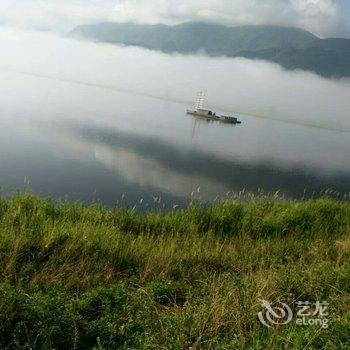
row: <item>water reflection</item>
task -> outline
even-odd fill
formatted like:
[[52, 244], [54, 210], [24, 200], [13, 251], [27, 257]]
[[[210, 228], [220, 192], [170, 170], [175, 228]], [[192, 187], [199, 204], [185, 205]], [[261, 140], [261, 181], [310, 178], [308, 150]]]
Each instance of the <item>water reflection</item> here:
[[313, 174], [301, 168], [284, 169], [266, 160], [259, 162], [247, 164], [238, 160], [229, 160], [205, 153], [200, 151], [179, 146], [175, 147], [160, 140], [110, 130], [84, 127], [76, 129], [77, 135], [89, 143], [95, 143], [101, 146], [108, 155], [114, 159], [114, 168], [125, 177], [141, 185], [145, 184], [160, 188], [174, 195], [185, 196], [198, 186], [202, 187], [204, 199], [210, 200], [229, 191], [238, 191], [245, 189], [250, 192], [255, 192], [259, 188], [271, 193], [282, 189], [287, 196], [294, 197], [301, 197], [306, 190], [306, 195], [317, 195], [328, 187], [345, 194], [349, 189], [349, 174], [344, 173], [326, 177], [321, 174]]
[[331, 188], [335, 191], [344, 194], [348, 192], [350, 187], [349, 174], [345, 172], [333, 174], [328, 176], [296, 167], [286, 168], [280, 167], [267, 159], [255, 162], [245, 162], [238, 159], [227, 159], [179, 144], [173, 144], [157, 138], [126, 132], [120, 130], [85, 124], [68, 123], [57, 128], [60, 133], [66, 133], [67, 137], [74, 140], [75, 153], [79, 149], [91, 152], [90, 156], [103, 167], [140, 189], [140, 199], [144, 192], [150, 191], [156, 193], [161, 193], [162, 198], [170, 198], [174, 201], [181, 199], [189, 198], [191, 193], [195, 192], [197, 197], [205, 201], [213, 200], [217, 196], [224, 196], [228, 192], [238, 192], [244, 189], [248, 192], [256, 193], [260, 189], [272, 194], [279, 190], [288, 197], [295, 198], [320, 196], [325, 189]]

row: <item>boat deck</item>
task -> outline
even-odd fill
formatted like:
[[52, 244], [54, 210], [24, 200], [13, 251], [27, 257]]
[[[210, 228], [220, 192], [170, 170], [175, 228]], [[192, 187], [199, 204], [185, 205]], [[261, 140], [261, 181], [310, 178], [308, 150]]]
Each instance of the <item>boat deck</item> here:
[[225, 123], [234, 124], [241, 124], [241, 120], [240, 122], [236, 117], [229, 116], [217, 115], [214, 113], [210, 111], [194, 110], [187, 110], [187, 114], [209, 120], [217, 121]]

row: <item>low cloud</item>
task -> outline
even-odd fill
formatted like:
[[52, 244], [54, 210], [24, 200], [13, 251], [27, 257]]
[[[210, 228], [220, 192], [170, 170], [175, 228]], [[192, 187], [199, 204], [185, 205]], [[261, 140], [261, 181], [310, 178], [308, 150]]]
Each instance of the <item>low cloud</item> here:
[[248, 25], [255, 24], [295, 26], [309, 30], [318, 35], [323, 36], [335, 35], [349, 28], [349, 16], [343, 12], [339, 2], [332, 0], [200, 0], [97, 0], [63, 0], [59, 1], [51, 0], [44, 1], [40, 0], [1, 0], [1, 7], [0, 22], [22, 27], [57, 31], [61, 30], [66, 31], [79, 24], [103, 21], [133, 21], [143, 23], [161, 23], [174, 24], [186, 21], [207, 21], [221, 23], [228, 25]]
[[330, 0], [267, 0], [263, 1], [257, 0], [230, 0], [226, 1], [222, 0], [190, 0], [192, 1], [180, 0], [171, 1], [157, 0], [152, 1], [144, 0], [124, 0], [115, 6], [115, 18], [122, 21], [136, 21], [150, 23], [157, 23], [161, 22], [170, 23], [176, 23], [186, 21], [209, 21], [227, 24], [228, 25], [272, 25], [295, 26], [309, 30], [319, 35], [324, 36], [334, 32], [341, 22], [341, 16], [340, 9], [334, 1]]
[[[350, 130], [349, 106], [350, 83], [349, 79], [333, 80], [324, 78], [312, 73], [301, 71], [287, 71], [275, 64], [262, 61], [256, 61], [240, 58], [211, 58], [199, 56], [168, 55], [139, 48], [127, 48], [105, 44], [99, 44], [64, 38], [49, 33], [27, 32], [16, 30], [1, 29], [0, 34], [0, 44], [2, 48], [2, 54], [0, 58], [0, 71], [23, 73], [56, 80], [82, 84], [95, 88], [128, 91], [190, 104], [199, 90], [206, 89], [211, 107], [228, 111], [245, 113], [264, 117], [341, 130]], [[14, 104], [21, 94], [30, 94], [25, 90], [19, 89], [12, 95]], [[8, 92], [10, 88], [8, 81], [2, 79], [0, 86]], [[8, 103], [10, 97], [6, 96]]]

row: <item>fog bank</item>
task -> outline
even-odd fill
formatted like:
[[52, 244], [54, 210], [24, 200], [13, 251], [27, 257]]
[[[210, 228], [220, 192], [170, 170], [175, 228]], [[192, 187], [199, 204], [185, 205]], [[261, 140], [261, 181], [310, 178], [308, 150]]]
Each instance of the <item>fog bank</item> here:
[[[8, 88], [12, 72], [35, 75], [38, 79], [45, 78], [61, 80], [78, 84], [90, 84], [92, 88], [100, 88], [130, 91], [160, 98], [192, 104], [198, 90], [205, 90], [207, 94], [207, 106], [225, 111], [244, 113], [269, 118], [295, 122], [320, 127], [350, 131], [350, 81], [345, 79], [341, 80], [332, 80], [323, 78], [311, 73], [301, 71], [289, 72], [272, 63], [236, 58], [211, 58], [199, 56], [168, 55], [139, 48], [114, 46], [81, 41], [57, 36], [49, 33], [27, 32], [2, 27], [0, 31], [0, 43], [2, 50], [0, 61], [0, 72], [2, 76], [0, 87], [2, 98], [8, 101], [15, 101], [17, 96], [25, 96], [25, 91], [14, 91]], [[19, 98], [15, 103], [22, 104]]]

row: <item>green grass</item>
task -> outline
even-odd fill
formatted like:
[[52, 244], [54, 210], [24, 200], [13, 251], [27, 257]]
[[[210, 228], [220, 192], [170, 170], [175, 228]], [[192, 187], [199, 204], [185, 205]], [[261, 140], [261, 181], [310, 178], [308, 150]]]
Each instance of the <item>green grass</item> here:
[[[287, 202], [259, 199], [243, 204], [230, 201], [219, 203], [212, 207], [192, 207], [167, 213], [152, 213], [145, 215], [119, 209], [113, 210], [98, 206], [85, 207], [79, 204], [57, 203], [27, 195], [0, 200], [0, 349], [251, 349], [350, 349], [350, 204], [327, 199], [298, 202]], [[259, 299], [286, 301], [295, 312], [295, 301], [325, 301], [329, 303], [329, 329], [317, 326], [299, 326], [294, 323], [267, 328], [258, 321], [257, 314], [261, 309]]]

